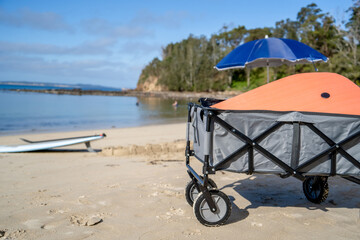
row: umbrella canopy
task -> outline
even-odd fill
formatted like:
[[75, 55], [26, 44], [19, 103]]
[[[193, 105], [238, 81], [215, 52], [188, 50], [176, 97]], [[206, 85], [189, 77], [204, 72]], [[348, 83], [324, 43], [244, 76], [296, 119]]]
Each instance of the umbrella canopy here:
[[314, 63], [320, 61], [327, 62], [328, 58], [314, 49], [302, 43], [292, 39], [274, 38], [266, 38], [264, 39], [256, 40], [248, 42], [239, 46], [232, 51], [218, 63], [215, 67], [218, 70], [224, 70], [238, 68], [243, 68], [247, 67], [251, 68], [258, 67], [272, 67], [279, 66], [284, 64], [291, 65], [302, 63]]
[[211, 106], [210, 107], [227, 110], [236, 110], [251, 111], [255, 110], [268, 111], [292, 111], [305, 112], [328, 113], [354, 115], [360, 115], [360, 88], [350, 80], [342, 76], [335, 73], [317, 72], [312, 73], [305, 73], [292, 75], [275, 81], [234, 97]]

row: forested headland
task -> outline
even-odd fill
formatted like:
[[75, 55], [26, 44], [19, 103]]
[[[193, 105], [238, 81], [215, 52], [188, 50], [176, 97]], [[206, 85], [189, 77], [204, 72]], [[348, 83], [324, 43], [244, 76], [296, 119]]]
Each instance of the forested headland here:
[[[321, 71], [334, 72], [345, 76], [359, 85], [360, 81], [360, 0], [356, 0], [347, 11], [349, 18], [338, 22], [329, 13], [325, 13], [314, 3], [300, 9], [295, 20], [287, 19], [276, 22], [275, 27], [269, 27], [249, 29], [241, 25], [234, 27], [225, 26], [219, 31], [209, 37], [192, 35], [178, 43], [171, 43], [162, 49], [162, 59], [155, 58], [143, 69], [138, 81], [137, 89], [143, 91], [185, 91], [202, 92], [232, 90], [246, 91], [266, 83], [266, 68], [243, 69], [219, 71], [213, 68], [218, 62], [232, 50], [241, 44], [250, 41], [263, 38], [267, 35], [272, 37], [293, 39], [304, 43], [317, 50], [329, 58], [328, 63], [317, 63], [316, 67]], [[299, 64], [295, 66], [284, 66], [270, 68], [271, 81], [293, 74], [314, 71], [314, 66], [310, 64]], [[251, 80], [247, 82], [248, 76]]]

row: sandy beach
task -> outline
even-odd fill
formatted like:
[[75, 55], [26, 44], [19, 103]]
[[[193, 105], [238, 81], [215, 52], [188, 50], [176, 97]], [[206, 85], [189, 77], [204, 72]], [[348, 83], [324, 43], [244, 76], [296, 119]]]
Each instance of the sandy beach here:
[[[187, 203], [184, 196], [184, 187], [189, 180], [184, 161], [186, 123], [93, 131], [32, 134], [0, 137], [0, 145], [11, 145], [22, 144], [20, 137], [35, 140], [72, 137], [106, 133], [107, 138], [91, 143], [96, 153], [87, 152], [84, 144], [61, 148], [56, 150], [28, 153], [0, 154], [0, 239], [198, 239], [360, 239], [360, 186], [338, 177], [329, 178], [330, 193], [324, 204], [316, 205], [306, 200], [302, 190], [302, 183], [294, 178], [282, 179], [273, 175], [247, 175], [220, 171], [210, 177], [217, 183], [220, 190], [226, 193], [232, 201], [232, 213], [226, 225], [211, 228], [200, 225], [193, 213], [193, 209]], [[193, 158], [194, 166], [199, 170], [201, 165]]]

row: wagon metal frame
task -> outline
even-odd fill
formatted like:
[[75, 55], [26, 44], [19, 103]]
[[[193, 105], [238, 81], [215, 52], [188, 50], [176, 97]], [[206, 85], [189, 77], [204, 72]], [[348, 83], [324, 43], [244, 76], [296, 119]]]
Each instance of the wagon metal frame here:
[[[338, 173], [336, 157], [340, 155], [355, 167], [360, 170], [360, 160], [353, 157], [344, 146], [354, 141], [356, 145], [360, 136], [360, 130], [337, 142], [333, 140], [320, 130], [312, 123], [299, 121], [285, 122], [277, 122], [255, 137], [250, 137], [218, 116], [227, 110], [210, 108], [209, 106], [222, 100], [203, 98], [199, 100], [201, 104], [188, 103], [188, 113], [185, 156], [186, 156], [186, 168], [191, 180], [188, 185], [185, 192], [186, 197], [190, 205], [193, 203], [194, 212], [198, 220], [203, 224], [207, 226], [216, 226], [224, 224], [230, 215], [231, 211], [231, 204], [227, 196], [216, 189], [216, 185], [209, 177], [210, 174], [214, 174], [220, 170], [228, 170], [226, 166], [235, 161], [237, 161], [238, 157], [247, 153], [247, 159], [248, 169], [245, 173], [250, 175], [254, 173], [265, 173], [262, 171], [258, 172], [254, 166], [254, 149], [268, 159], [274, 164], [282, 169], [284, 173], [279, 174], [283, 179], [292, 176], [303, 182], [304, 192], [307, 198], [312, 202], [319, 203], [327, 198], [327, 177], [338, 175], [346, 179], [355, 183], [360, 184], [360, 179], [350, 175]], [[210, 164], [210, 156], [212, 149], [212, 136], [214, 129], [211, 127], [214, 123], [218, 124], [229, 133], [246, 144], [215, 164]], [[268, 136], [276, 131], [285, 124], [291, 124], [293, 129], [291, 159], [290, 164], [276, 156], [263, 147], [259, 143]], [[300, 126], [305, 126], [324, 141], [328, 144], [328, 148], [307, 160], [299, 165], [300, 143]], [[191, 147], [190, 133], [192, 120], [191, 111], [196, 112], [201, 111], [204, 120], [205, 128], [205, 132], [203, 148], [203, 156], [199, 156]], [[322, 159], [328, 156], [331, 163], [330, 172], [316, 176], [308, 172], [323, 162]], [[191, 157], [194, 157], [203, 163], [202, 172], [202, 176], [194, 170], [190, 163]], [[202, 209], [206, 209], [207, 212], [202, 213]]]

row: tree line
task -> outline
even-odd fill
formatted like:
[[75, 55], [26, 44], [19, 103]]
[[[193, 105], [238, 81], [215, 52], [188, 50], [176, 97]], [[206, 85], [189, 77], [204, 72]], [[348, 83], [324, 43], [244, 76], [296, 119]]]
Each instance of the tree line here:
[[[349, 19], [343, 21], [339, 24], [335, 22], [335, 18], [328, 13], [324, 13], [314, 2], [300, 9], [295, 20], [287, 19], [276, 22], [275, 27], [248, 29], [244, 26], [233, 27], [225, 26], [218, 32], [208, 38], [204, 36], [197, 37], [192, 35], [180, 42], [167, 44], [162, 50], [162, 59], [155, 58], [143, 69], [138, 81], [138, 89], [151, 77], [157, 79], [157, 84], [165, 90], [176, 91], [221, 91], [229, 89], [234, 89], [244, 91], [257, 87], [265, 83], [266, 68], [243, 69], [219, 71], [213, 68], [216, 64], [232, 50], [241, 44], [250, 41], [263, 38], [267, 35], [272, 37], [293, 39], [304, 43], [317, 50], [329, 58], [328, 63], [317, 63], [316, 66], [320, 71], [333, 72], [343, 75], [359, 85], [360, 81], [360, 0], [356, 0], [347, 11]], [[295, 66], [283, 66], [271, 68], [271, 79], [275, 80], [292, 74], [315, 71], [311, 64], [299, 64]], [[251, 81], [247, 82], [249, 76]]]

